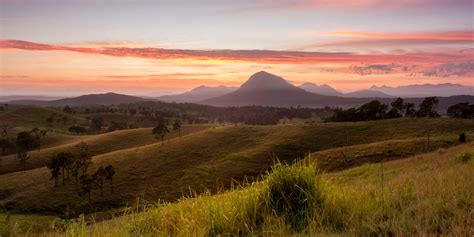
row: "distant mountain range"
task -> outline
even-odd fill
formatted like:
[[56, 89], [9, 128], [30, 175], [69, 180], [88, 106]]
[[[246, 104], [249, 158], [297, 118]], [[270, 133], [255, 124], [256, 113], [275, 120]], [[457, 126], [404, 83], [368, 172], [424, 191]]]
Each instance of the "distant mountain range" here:
[[7, 96], [0, 96], [0, 102], [5, 102], [19, 100], [37, 100], [46, 101], [57, 100], [62, 98], [64, 97], [41, 96], [43, 95], [11, 95]]
[[71, 106], [92, 105], [106, 105], [121, 104], [138, 102], [147, 101], [151, 100], [143, 98], [134, 96], [119, 94], [110, 92], [103, 94], [94, 94], [84, 95], [77, 97], [67, 98], [56, 100], [49, 101], [39, 100], [14, 100], [9, 103], [16, 104], [28, 105], [51, 106], [63, 106], [67, 105]]
[[188, 102], [190, 103], [197, 102], [216, 97], [224, 95], [234, 91], [238, 89], [237, 87], [230, 87], [222, 86], [212, 87], [204, 86], [200, 86], [192, 90], [181, 94], [171, 95], [166, 95], [156, 98], [161, 101], [168, 102]]
[[413, 85], [394, 87], [380, 86], [382, 87], [373, 86], [368, 90], [382, 92], [392, 96], [408, 98], [409, 97], [422, 97], [435, 96], [444, 97], [458, 95], [474, 95], [474, 87], [469, 87], [458, 84], [445, 83], [443, 84], [433, 84]]
[[331, 96], [343, 96], [344, 94], [333, 88], [328, 85], [324, 84], [320, 85], [319, 86], [313, 83], [305, 83], [301, 85], [300, 84], [299, 88], [303, 89], [309, 92], [322, 95]]
[[[368, 90], [361, 90], [344, 94], [327, 85], [318, 85], [310, 83], [306, 83], [297, 87], [291, 84], [281, 77], [262, 71], [253, 75], [238, 88], [221, 86], [215, 87], [202, 86], [181, 94], [163, 96], [156, 98], [145, 98], [114, 93], [96, 94], [85, 95], [77, 97], [52, 100], [23, 100], [13, 100], [8, 103], [15, 104], [49, 106], [60, 106], [103, 105], [122, 104], [158, 100], [166, 102], [186, 102], [216, 106], [248, 106], [252, 105], [282, 107], [298, 106], [309, 107], [322, 107], [326, 106], [347, 108], [361, 105], [375, 99], [379, 100], [383, 103], [390, 103], [396, 95], [402, 97], [407, 101], [418, 104], [427, 96], [438, 96], [440, 102], [438, 108], [440, 112], [445, 112], [448, 107], [459, 102], [465, 102], [474, 103], [474, 98], [472, 88], [456, 84], [418, 85], [395, 87], [372, 87]], [[468, 94], [459, 96], [440, 97], [439, 95], [451, 95], [455, 92]]]

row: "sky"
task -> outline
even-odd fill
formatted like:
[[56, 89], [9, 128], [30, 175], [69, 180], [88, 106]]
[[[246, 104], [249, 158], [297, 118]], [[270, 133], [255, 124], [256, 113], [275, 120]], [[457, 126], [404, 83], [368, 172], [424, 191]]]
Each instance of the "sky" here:
[[0, 0], [0, 95], [37, 95], [70, 96], [91, 93], [113, 92], [152, 96], [182, 92], [201, 85], [216, 86], [239, 86], [254, 73], [263, 70], [281, 76], [296, 85], [304, 83], [327, 84], [345, 92], [376, 86], [394, 86], [431, 83], [457, 83], [474, 87], [474, 5], [470, 0], [226, 0]]

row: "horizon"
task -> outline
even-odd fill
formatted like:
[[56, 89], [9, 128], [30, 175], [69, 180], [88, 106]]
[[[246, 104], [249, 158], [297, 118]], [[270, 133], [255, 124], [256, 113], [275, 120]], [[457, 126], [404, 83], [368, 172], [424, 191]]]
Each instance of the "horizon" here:
[[1, 0], [0, 75], [0, 94], [23, 95], [71, 96], [112, 91], [123, 94], [150, 96], [181, 93], [200, 86], [239, 86], [257, 71], [264, 70], [280, 76], [295, 85], [306, 83], [325, 84], [345, 93], [377, 86], [397, 87], [402, 85], [455, 83], [474, 87], [474, 31], [472, 23], [472, 1], [462, 0], [422, 0], [406, 2], [392, 1], [344, 0], [329, 2], [318, 0], [291, 1], [287, 0], [253, 2], [248, 0], [230, 1], [205, 0], [194, 2], [161, 0], [152, 2], [147, 0], [86, 1], [26, 0], [19, 1]]

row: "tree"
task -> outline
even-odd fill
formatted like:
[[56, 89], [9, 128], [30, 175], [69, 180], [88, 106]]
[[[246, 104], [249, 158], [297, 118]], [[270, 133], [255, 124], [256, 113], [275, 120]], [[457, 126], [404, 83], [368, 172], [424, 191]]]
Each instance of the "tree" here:
[[173, 124], [173, 130], [177, 131], [175, 130], [177, 130], [180, 138], [181, 138], [181, 121], [178, 119], [177, 118]]
[[40, 129], [39, 129], [35, 127], [36, 128], [33, 128], [30, 132], [32, 135], [34, 139], [34, 146], [38, 148], [39, 151], [41, 148], [41, 141], [42, 135], [41, 137]]
[[76, 159], [78, 160], [80, 169], [82, 169], [82, 175], [87, 175], [87, 171], [88, 167], [92, 164], [92, 156], [90, 152], [89, 146], [86, 143], [82, 142], [77, 145], [76, 144], [77, 156], [76, 154], [77, 158]]
[[112, 194], [113, 192], [113, 177], [115, 174], [115, 170], [113, 166], [111, 165], [109, 165], [104, 168], [105, 173], [105, 177], [107, 181], [108, 179], [110, 183], [110, 188]]
[[434, 110], [437, 105], [439, 102], [439, 100], [435, 97], [428, 97], [424, 99], [420, 105], [418, 111], [415, 112], [416, 117], [439, 117], [439, 114]]
[[87, 133], [87, 129], [85, 127], [77, 125], [74, 125], [70, 127], [69, 126], [68, 131], [72, 133], [83, 134]]
[[103, 126], [103, 118], [101, 117], [95, 117], [91, 119], [91, 124], [90, 126], [92, 131], [94, 131], [99, 132]]
[[27, 154], [30, 149], [34, 146], [35, 142], [35, 138], [29, 132], [23, 131], [25, 132], [20, 132], [17, 134], [16, 141], [17, 156], [16, 157], [19, 162], [23, 167], [24, 172], [26, 169], [26, 163], [29, 158], [28, 154]]
[[448, 116], [454, 118], [474, 118], [474, 104], [470, 105], [469, 103], [459, 103], [449, 107], [447, 111]]
[[0, 142], [1, 156], [2, 156], [6, 155], [6, 151], [12, 147], [12, 144], [10, 140], [6, 138], [0, 138]]
[[46, 165], [49, 170], [50, 170], [51, 174], [51, 179], [54, 179], [55, 181], [55, 187], [58, 187], [58, 180], [59, 176], [61, 173], [61, 162], [60, 158], [56, 155], [53, 155], [48, 161]]
[[72, 114], [73, 112], [71, 108], [67, 105], [63, 108], [63, 112], [65, 113]]
[[459, 142], [463, 143], [467, 143], [465, 142], [467, 141], [465, 133], [461, 133], [459, 136]]
[[387, 118], [399, 118], [403, 116], [403, 112], [404, 102], [402, 98], [396, 98], [391, 104], [391, 108], [387, 114]]
[[416, 111], [415, 108], [415, 104], [411, 103], [405, 103], [403, 107], [405, 113], [404, 116], [407, 117], [412, 117], [414, 116]]
[[17, 156], [16, 157], [21, 165], [23, 166], [23, 171], [26, 171], [26, 164], [30, 157], [28, 155], [27, 151], [23, 149], [19, 149], [17, 152]]
[[165, 135], [169, 133], [169, 130], [165, 124], [163, 120], [160, 120], [155, 128], [153, 128], [152, 133], [156, 136], [154, 137], [158, 139], [161, 138], [162, 146], [164, 145], [164, 139]]
[[67, 176], [69, 181], [69, 168], [73, 162], [74, 160], [74, 154], [70, 152], [64, 151], [62, 151], [56, 154], [56, 155], [60, 169], [61, 169], [63, 184], [64, 186], [65, 184], [65, 176], [66, 170], [68, 174]]
[[89, 206], [91, 203], [91, 193], [94, 181], [92, 178], [86, 175], [81, 175], [79, 179], [80, 180], [81, 188], [81, 192], [78, 194], [81, 196], [88, 195], [88, 200]]
[[105, 179], [106, 175], [106, 172], [103, 166], [100, 166], [97, 170], [92, 176], [92, 178], [99, 187], [101, 190], [101, 197], [103, 197], [104, 177]]

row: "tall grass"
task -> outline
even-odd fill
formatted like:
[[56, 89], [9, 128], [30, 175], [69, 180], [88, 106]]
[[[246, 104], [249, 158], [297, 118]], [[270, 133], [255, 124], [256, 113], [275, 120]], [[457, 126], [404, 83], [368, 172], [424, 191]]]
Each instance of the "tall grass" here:
[[[472, 177], [474, 165], [471, 159], [465, 161], [459, 158], [474, 151], [472, 144], [461, 146], [408, 159], [384, 163], [384, 190], [381, 189], [381, 169], [380, 164], [367, 165], [332, 174], [320, 174], [315, 164], [305, 164], [301, 163], [290, 165], [278, 164], [260, 181], [217, 195], [206, 194], [193, 198], [186, 198], [174, 203], [159, 203], [141, 213], [132, 213], [101, 223], [87, 227], [87, 236], [280, 236], [299, 235], [304, 236], [325, 235], [376, 236], [420, 236], [439, 235], [470, 236], [474, 233], [473, 226], [474, 181]], [[65, 233], [69, 236], [78, 236], [84, 232], [84, 221], [70, 225]], [[61, 235], [64, 233], [49, 233], [53, 235]]]

